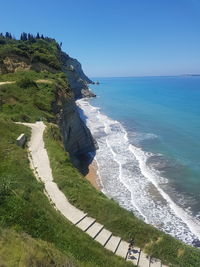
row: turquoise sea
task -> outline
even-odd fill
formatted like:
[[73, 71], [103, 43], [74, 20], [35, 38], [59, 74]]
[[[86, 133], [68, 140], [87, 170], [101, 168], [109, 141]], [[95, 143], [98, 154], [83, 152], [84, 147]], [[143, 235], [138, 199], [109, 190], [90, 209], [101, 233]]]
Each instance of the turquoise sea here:
[[178, 77], [149, 77], [103, 78], [92, 78], [99, 81], [100, 85], [91, 85], [90, 89], [97, 94], [97, 99], [79, 100], [78, 103], [85, 113], [87, 123], [99, 145], [99, 149], [96, 154], [100, 183], [105, 194], [119, 202], [121, 206], [134, 212], [138, 217], [189, 244], [194, 244], [200, 237], [200, 76], [180, 76]]

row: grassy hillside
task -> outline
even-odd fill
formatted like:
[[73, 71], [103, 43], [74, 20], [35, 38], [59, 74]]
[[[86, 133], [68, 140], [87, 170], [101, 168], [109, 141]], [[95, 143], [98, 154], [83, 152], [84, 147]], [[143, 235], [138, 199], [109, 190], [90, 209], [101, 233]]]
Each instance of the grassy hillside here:
[[[11, 264], [12, 258], [9, 251], [16, 251], [13, 261], [19, 258], [25, 259], [21, 266], [29, 266], [26, 262], [33, 256], [41, 265], [47, 261], [47, 266], [58, 266], [67, 259], [67, 263], [79, 266], [124, 266], [133, 266], [103, 248], [89, 237], [70, 223], [52, 207], [43, 192], [43, 185], [37, 181], [30, 170], [26, 149], [19, 148], [16, 144], [16, 139], [23, 131], [29, 138], [31, 130], [21, 125], [16, 125], [14, 121], [34, 122], [41, 119], [50, 123], [45, 136], [45, 141], [53, 170], [54, 177], [60, 188], [74, 205], [82, 209], [99, 222], [105, 225], [107, 229], [127, 240], [133, 238], [139, 246], [151, 255], [171, 263], [173, 266], [200, 267], [200, 251], [188, 246], [138, 219], [131, 213], [119, 207], [119, 205], [94, 189], [71, 164], [68, 155], [64, 152], [59, 130], [51, 122], [55, 123], [59, 104], [58, 93], [69, 97], [73, 96], [64, 75], [60, 70], [58, 52], [60, 48], [55, 40], [41, 39], [18, 41], [0, 36], [0, 65], [7, 56], [20, 57], [22, 56], [36, 65], [45, 63], [55, 71], [46, 70], [41, 72], [32, 70], [0, 75], [0, 81], [13, 81], [13, 84], [0, 85], [0, 192], [0, 244], [5, 244], [6, 239], [7, 246], [2, 245], [6, 250], [0, 249], [0, 260], [4, 261], [6, 266], [19, 266], [15, 263]], [[48, 263], [53, 256], [55, 261], [52, 265]], [[19, 239], [19, 247], [15, 244]], [[29, 248], [31, 241], [33, 246]], [[22, 249], [25, 245], [26, 249]]]
[[[16, 125], [12, 120], [33, 121], [41, 117], [51, 121], [54, 117], [53, 110], [51, 103], [56, 89], [55, 85], [59, 84], [59, 78], [55, 78], [55, 83], [49, 84], [39, 84], [36, 88], [32, 86], [25, 88], [21, 87], [17, 84], [4, 85], [0, 86], [1, 97], [0, 118], [0, 194], [0, 228], [12, 228], [20, 234], [24, 232], [28, 234], [33, 238], [42, 240], [53, 244], [52, 249], [53, 253], [58, 253], [57, 261], [54, 266], [59, 266], [59, 261], [66, 258], [75, 258], [77, 262], [77, 266], [132, 266], [122, 259], [115, 256], [110, 252], [102, 248], [98, 243], [94, 243], [92, 239], [65, 219], [50, 205], [49, 201], [43, 192], [43, 185], [36, 180], [29, 167], [29, 163], [26, 149], [19, 148], [16, 144], [16, 138], [22, 133], [26, 133], [30, 137], [30, 130], [22, 125]], [[35, 96], [38, 92], [43, 97], [42, 106], [35, 104]], [[10, 246], [7, 251], [14, 249], [14, 244], [11, 239], [12, 233], [7, 235]], [[40, 246], [35, 246], [36, 254], [42, 255], [42, 251]], [[17, 257], [24, 257], [20, 247], [16, 251]], [[19, 266], [16, 264], [11, 265], [8, 261], [12, 259], [12, 253], [7, 260], [7, 266]], [[4, 251], [0, 249], [0, 256], [4, 258]], [[25, 264], [24, 266], [30, 266]]]
[[46, 72], [42, 73], [38, 73], [34, 71], [28, 71], [24, 72], [20, 72], [7, 74], [0, 76], [0, 81], [13, 81], [16, 83], [12, 84], [0, 85], [0, 109], [1, 115], [5, 118], [9, 118], [14, 121], [19, 121], [34, 122], [42, 118], [49, 121], [55, 121], [55, 115], [53, 112], [53, 104], [56, 99], [56, 94], [58, 90], [63, 91], [65, 94], [70, 96], [71, 93], [67, 82], [62, 73], [53, 74]]
[[52, 244], [45, 242], [41, 240], [31, 238], [30, 236], [24, 233], [18, 233], [14, 230], [2, 229], [0, 227], [0, 266], [16, 266], [20, 267], [29, 266], [39, 266], [44, 267], [49, 266], [54, 267], [52, 266], [65, 267], [73, 267], [78, 266], [72, 258], [72, 256], [68, 257], [56, 249]]
[[145, 250], [148, 254], [167, 262], [173, 264], [173, 266], [196, 267], [200, 266], [200, 250], [190, 247], [170, 236], [145, 223], [136, 217], [130, 212], [123, 209], [115, 202], [93, 188], [89, 182], [85, 179], [82, 176], [70, 163], [68, 155], [64, 152], [58, 127], [50, 124], [45, 135], [45, 142], [53, 171], [54, 178], [59, 187], [67, 196], [71, 203], [83, 210], [96, 219], [116, 235], [120, 236], [126, 240], [134, 239], [137, 245]]

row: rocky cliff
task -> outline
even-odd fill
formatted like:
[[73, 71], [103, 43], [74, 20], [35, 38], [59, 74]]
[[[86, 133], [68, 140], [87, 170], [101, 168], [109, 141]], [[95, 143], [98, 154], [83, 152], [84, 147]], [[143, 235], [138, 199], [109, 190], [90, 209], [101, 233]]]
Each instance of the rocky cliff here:
[[[50, 72], [55, 82], [58, 77], [62, 77], [64, 86], [59, 87], [55, 96], [56, 100], [53, 105], [53, 110], [56, 115], [57, 121], [62, 133], [64, 145], [65, 148], [69, 153], [73, 163], [77, 167], [84, 173], [87, 172], [87, 166], [91, 157], [91, 153], [95, 154], [96, 147], [95, 142], [89, 130], [80, 118], [75, 102], [75, 99], [83, 97], [90, 97], [95, 95], [88, 89], [88, 84], [93, 82], [84, 74], [80, 63], [77, 60], [72, 58], [61, 50], [61, 46], [53, 39], [47, 37], [37, 38], [33, 36], [29, 38], [31, 40], [17, 40], [10, 38], [6, 38], [0, 35], [0, 74], [12, 73], [14, 74], [19, 71], [23, 71], [27, 72], [33, 70], [39, 73], [45, 73]], [[64, 79], [64, 75], [56, 74], [62, 72], [66, 75], [66, 79]]]
[[88, 83], [93, 83], [84, 73], [81, 65], [78, 60], [72, 58], [68, 55], [62, 51], [58, 51], [58, 57], [60, 64], [59, 68], [57, 68], [39, 60], [33, 60], [32, 57], [23, 56], [16, 53], [11, 53], [2, 57], [0, 54], [0, 74], [3, 74], [13, 72], [28, 70], [34, 70], [38, 72], [42, 71], [46, 71], [54, 73], [58, 72], [63, 71], [65, 74], [76, 99], [83, 97], [94, 97], [95, 95], [88, 87]]
[[61, 52], [62, 69], [63, 71], [66, 75], [70, 84], [72, 91], [74, 92], [75, 98], [87, 97], [91, 97], [96, 96], [89, 90], [88, 85], [89, 83], [93, 83], [83, 72], [81, 64], [77, 60], [70, 57], [65, 53], [63, 52]]
[[88, 166], [93, 158], [95, 154], [97, 147], [96, 142], [93, 138], [89, 130], [84, 122], [80, 118], [75, 102], [71, 100], [66, 100], [65, 97], [62, 101], [62, 108], [59, 113], [59, 125], [62, 133], [64, 144], [66, 151], [68, 151], [73, 164], [84, 174], [88, 173]]

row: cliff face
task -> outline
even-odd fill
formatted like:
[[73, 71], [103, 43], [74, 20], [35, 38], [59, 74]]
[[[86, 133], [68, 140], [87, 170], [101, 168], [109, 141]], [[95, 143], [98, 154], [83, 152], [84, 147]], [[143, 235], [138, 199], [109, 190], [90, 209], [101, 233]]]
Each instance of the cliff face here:
[[91, 97], [96, 96], [89, 90], [88, 86], [88, 83], [92, 83], [92, 82], [84, 73], [81, 65], [77, 60], [70, 57], [66, 54], [67, 53], [62, 52], [61, 53], [62, 71], [66, 74], [72, 90], [74, 92], [75, 98], [87, 97]]
[[[59, 114], [59, 125], [62, 133], [64, 144], [65, 149], [69, 152], [72, 163], [85, 175], [88, 171], [88, 166], [91, 162], [97, 148], [97, 145], [85, 123], [81, 119], [76, 105], [74, 99], [69, 99], [65, 97], [61, 97], [62, 107]], [[61, 51], [62, 70], [65, 74], [76, 99], [84, 97], [91, 97], [96, 96], [88, 89], [88, 83], [93, 83], [84, 73], [82, 69], [81, 65], [77, 60], [70, 57], [65, 53]]]
[[97, 145], [85, 123], [81, 119], [74, 100], [72, 99], [68, 99], [61, 94], [58, 101], [62, 103], [58, 115], [58, 123], [60, 127], [62, 133], [64, 144], [65, 150], [69, 153], [72, 163], [76, 167], [85, 175], [88, 171], [88, 166], [91, 162], [97, 148]]
[[[43, 72], [47, 71], [53, 73], [63, 72], [66, 76], [68, 82], [71, 88], [58, 88], [56, 96], [56, 100], [53, 106], [54, 111], [57, 117], [62, 134], [65, 148], [69, 153], [73, 163], [77, 167], [84, 173], [87, 172], [87, 165], [91, 157], [91, 153], [95, 153], [96, 147], [95, 142], [89, 130], [80, 118], [75, 102], [75, 99], [83, 97], [87, 97], [96, 96], [88, 89], [88, 83], [93, 83], [84, 73], [80, 64], [77, 60], [72, 58], [61, 50], [60, 46], [52, 39], [46, 38], [45, 40], [35, 39], [32, 41], [26, 41], [24, 42], [16, 40], [8, 40], [0, 38], [1, 43], [0, 44], [0, 74], [13, 73], [20, 71], [28, 71], [33, 70], [39, 72]], [[55, 74], [55, 81], [57, 76]], [[66, 93], [68, 90], [68, 96]]]

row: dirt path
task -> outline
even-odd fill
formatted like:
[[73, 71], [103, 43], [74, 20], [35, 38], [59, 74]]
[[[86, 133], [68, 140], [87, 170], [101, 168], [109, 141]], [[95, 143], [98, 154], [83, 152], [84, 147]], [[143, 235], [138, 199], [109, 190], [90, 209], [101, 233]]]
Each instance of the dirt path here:
[[[36, 80], [36, 83], [44, 83], [51, 84], [54, 83], [50, 80], [46, 79], [47, 80], [43, 79], [38, 79], [40, 80]], [[13, 84], [17, 82], [15, 81], [3, 81], [5, 82], [0, 82], [0, 86], [3, 85], [9, 84]]]
[[7, 81], [3, 82], [0, 82], [0, 86], [3, 85], [10, 84], [14, 84], [16, 82], [14, 81]]

